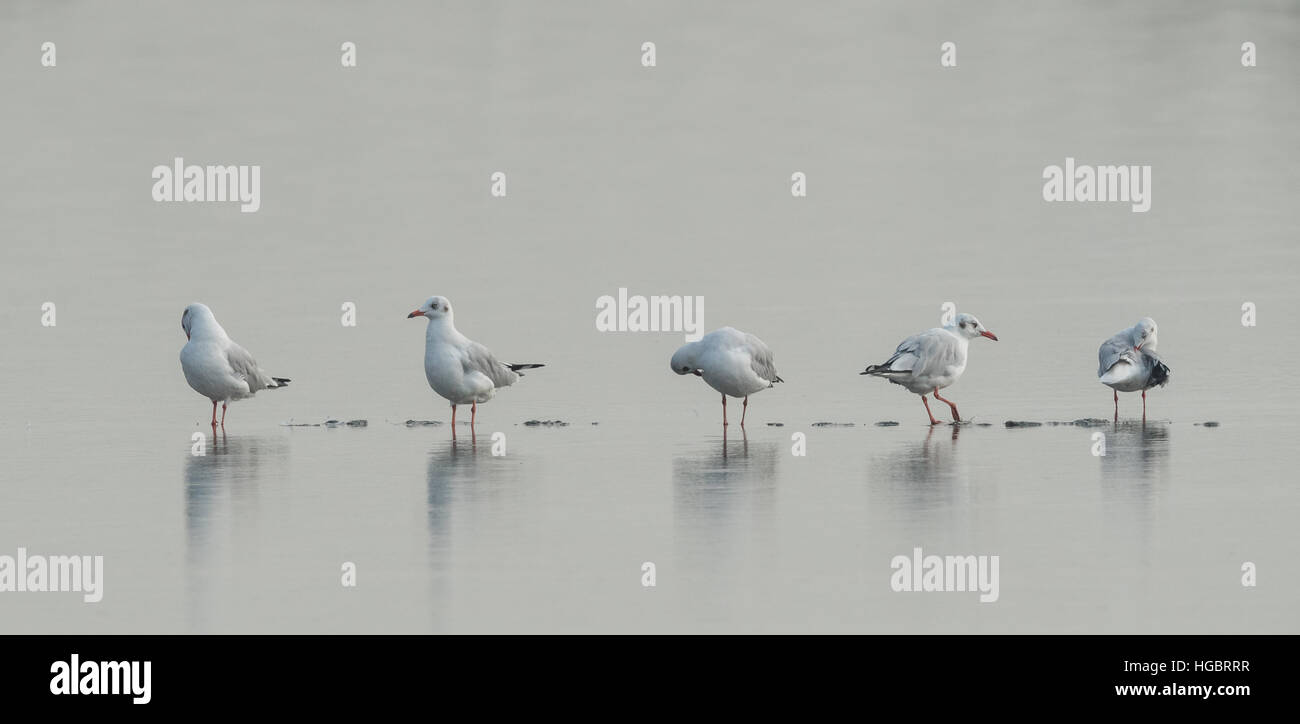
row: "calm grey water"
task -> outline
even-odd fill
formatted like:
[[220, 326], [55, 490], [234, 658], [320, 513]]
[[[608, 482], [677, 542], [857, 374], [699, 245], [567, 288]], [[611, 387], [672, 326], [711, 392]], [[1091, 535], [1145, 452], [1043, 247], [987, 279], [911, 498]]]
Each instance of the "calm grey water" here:
[[[105, 600], [92, 606], [73, 593], [0, 593], [0, 632], [1300, 632], [1296, 479], [1297, 229], [1300, 180], [1300, 9], [1293, 3], [818, 3], [476, 3], [355, 5], [7, 3], [0, 10], [2, 264], [0, 268], [0, 551], [105, 555]], [[786, 383], [753, 397], [746, 436], [734, 425], [723, 439], [716, 393], [666, 367], [681, 333], [597, 333], [594, 300], [623, 286], [633, 294], [704, 295], [706, 328], [733, 324], [769, 342]], [[460, 329], [512, 361], [548, 363], [480, 409], [478, 444], [403, 420], [449, 418], [423, 379], [424, 322], [404, 316], [432, 293], [452, 298]], [[946, 392], [978, 426], [929, 428], [916, 396], [857, 373], [909, 334], [935, 325], [944, 301], [977, 315], [1002, 341], [974, 343], [966, 376]], [[207, 302], [232, 335], [292, 386], [237, 404], [205, 457], [189, 452], [211, 409], [180, 375], [181, 309], [194, 300]], [[1111, 393], [1094, 379], [1098, 343], [1145, 314], [1156, 318], [1173, 384], [1150, 395], [1147, 426], [1137, 396], [1125, 396], [1104, 457], [1092, 456], [1091, 428], [1004, 429], [1003, 421], [1109, 417]], [[261, 164], [262, 210], [247, 215], [228, 204], [154, 203], [150, 170], [179, 156], [198, 164]], [[1043, 203], [1041, 170], [1070, 156], [1082, 163], [1151, 164], [1153, 205]], [[1000, 555], [1000, 600], [982, 605], [974, 593], [893, 593], [889, 560], [916, 547], [929, 554]], [[369, 420], [363, 429], [282, 426], [331, 418]], [[958, 68], [939, 67], [939, 42], [958, 43]], [[491, 172], [508, 173], [508, 197], [488, 195]], [[341, 42], [358, 44], [358, 68], [340, 67]], [[808, 198], [790, 197], [792, 172], [808, 174]], [[1240, 44], [1257, 43], [1259, 67], [1242, 68]], [[40, 67], [43, 41], [57, 43], [57, 68]], [[642, 42], [657, 43], [657, 68], [640, 66]], [[342, 562], [357, 564], [358, 586], [340, 585]], [[531, 418], [568, 420], [568, 428], [525, 428]], [[1258, 305], [1258, 327], [1241, 326], [1245, 301]], [[1258, 566], [1258, 587], [1240, 585], [1245, 561]], [[42, 303], [57, 304], [57, 327], [41, 326]], [[357, 304], [357, 326], [340, 325], [342, 303]], [[657, 586], [640, 585], [644, 561], [657, 564]], [[491, 455], [491, 433], [506, 434], [506, 456]], [[807, 456], [792, 455], [792, 434], [807, 434]]]

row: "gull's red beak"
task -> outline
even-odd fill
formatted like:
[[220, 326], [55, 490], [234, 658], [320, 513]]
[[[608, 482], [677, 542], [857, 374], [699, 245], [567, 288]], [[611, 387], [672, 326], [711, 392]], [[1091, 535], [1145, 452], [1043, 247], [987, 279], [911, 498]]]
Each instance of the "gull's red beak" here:
[[1135, 351], [1140, 351], [1142, 346], [1142, 344], [1137, 344], [1135, 347]]
[[419, 316], [425, 316], [423, 312], [417, 309], [418, 310], [413, 311], [408, 315], [407, 319], [413, 318]]
[[702, 376], [702, 371], [700, 370], [694, 370], [693, 373], [694, 375], [703, 377]]
[[998, 341], [998, 337], [989, 331], [985, 330], [980, 332], [981, 336], [988, 338], [994, 341]]

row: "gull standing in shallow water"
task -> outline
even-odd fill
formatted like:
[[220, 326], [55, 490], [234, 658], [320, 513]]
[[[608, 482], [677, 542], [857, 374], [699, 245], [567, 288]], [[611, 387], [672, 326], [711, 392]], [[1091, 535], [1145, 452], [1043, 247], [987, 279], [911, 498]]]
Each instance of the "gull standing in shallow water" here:
[[493, 399], [496, 389], [513, 385], [522, 375], [521, 370], [539, 368], [542, 364], [507, 364], [501, 362], [484, 346], [467, 338], [455, 328], [452, 308], [447, 298], [433, 295], [408, 315], [408, 319], [421, 316], [428, 318], [424, 364], [427, 381], [437, 394], [450, 401], [452, 412], [452, 433], [455, 438], [455, 417], [457, 404], [471, 404], [471, 432], [474, 433], [477, 404]]
[[954, 423], [961, 421], [956, 405], [938, 394], [938, 390], [954, 384], [965, 370], [969, 341], [982, 336], [997, 341], [998, 337], [989, 331], [972, 314], [957, 314], [950, 324], [941, 328], [934, 328], [908, 338], [898, 345], [893, 356], [881, 364], [868, 366], [861, 374], [882, 377], [920, 395], [932, 425], [940, 424], [930, 411], [926, 394], [933, 394], [936, 399], [949, 405]]
[[693, 374], [702, 377], [707, 384], [722, 394], [723, 425], [727, 427], [726, 396], [744, 398], [741, 425], [743, 429], [749, 396], [783, 381], [776, 373], [773, 353], [764, 342], [755, 336], [729, 327], [724, 327], [704, 335], [700, 340], [683, 345], [672, 356], [670, 366], [678, 375]]
[[1118, 422], [1118, 391], [1141, 391], [1143, 403], [1143, 420], [1146, 420], [1146, 390], [1158, 386], [1164, 386], [1169, 380], [1170, 370], [1156, 354], [1157, 342], [1157, 325], [1153, 319], [1145, 316], [1135, 325], [1116, 334], [1102, 344], [1099, 350], [1099, 381], [1114, 389], [1114, 421]]
[[252, 397], [258, 390], [283, 388], [291, 381], [287, 378], [271, 377], [261, 370], [250, 353], [231, 339], [205, 304], [195, 303], [185, 308], [182, 317], [182, 327], [187, 336], [187, 342], [180, 352], [180, 359], [185, 378], [192, 388], [213, 402], [212, 426], [217, 427], [216, 408], [218, 402], [222, 403], [222, 427], [229, 402]]

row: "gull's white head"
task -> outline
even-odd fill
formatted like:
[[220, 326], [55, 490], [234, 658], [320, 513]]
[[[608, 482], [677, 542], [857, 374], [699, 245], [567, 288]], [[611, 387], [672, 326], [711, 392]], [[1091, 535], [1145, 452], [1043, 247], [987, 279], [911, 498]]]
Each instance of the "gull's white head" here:
[[702, 371], [697, 368], [696, 357], [698, 346], [698, 342], [693, 342], [682, 346], [674, 353], [670, 361], [670, 366], [673, 371], [679, 375], [694, 374], [698, 376], [702, 376]]
[[1132, 336], [1135, 349], [1140, 350], [1145, 348], [1151, 351], [1155, 351], [1157, 346], [1157, 327], [1156, 323], [1152, 318], [1144, 317], [1132, 328]]
[[201, 303], [192, 303], [184, 309], [181, 322], [181, 326], [188, 339], [192, 339], [193, 335], [197, 334], [201, 335], [212, 329], [221, 330], [220, 326], [216, 322], [214, 315], [208, 307]]
[[421, 316], [434, 320], [444, 318], [451, 320], [453, 316], [452, 308], [448, 299], [441, 296], [432, 296], [408, 315], [408, 319]]
[[969, 339], [973, 339], [977, 337], [985, 337], [997, 342], [998, 337], [984, 327], [977, 318], [970, 314], [964, 313], [956, 315], [948, 329], [958, 335]]

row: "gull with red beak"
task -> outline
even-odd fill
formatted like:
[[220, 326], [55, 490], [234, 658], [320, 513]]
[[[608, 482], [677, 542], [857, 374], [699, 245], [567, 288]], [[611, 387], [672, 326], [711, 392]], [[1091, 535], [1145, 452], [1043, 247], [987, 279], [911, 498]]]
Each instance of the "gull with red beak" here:
[[510, 364], [501, 362], [484, 346], [467, 338], [456, 329], [451, 304], [445, 297], [431, 296], [407, 318], [422, 317], [428, 318], [424, 366], [427, 380], [436, 393], [450, 402], [452, 411], [452, 433], [455, 438], [456, 405], [471, 404], [471, 433], [476, 419], [476, 404], [488, 402], [499, 388], [510, 386], [522, 376], [522, 370], [543, 367], [542, 363]]
[[982, 336], [997, 342], [997, 336], [983, 327], [979, 320], [971, 314], [957, 314], [950, 324], [909, 337], [899, 344], [894, 354], [882, 364], [870, 365], [860, 374], [882, 377], [920, 395], [932, 425], [940, 423], [931, 413], [926, 395], [931, 393], [936, 399], [949, 405], [953, 422], [962, 422], [955, 403], [940, 396], [938, 391], [955, 383], [963, 373], [966, 366], [969, 341]]
[[216, 405], [222, 403], [221, 425], [224, 429], [224, 420], [229, 402], [252, 397], [258, 390], [285, 387], [290, 379], [270, 376], [261, 369], [249, 352], [230, 338], [206, 305], [194, 303], [185, 308], [182, 317], [182, 326], [188, 341], [179, 354], [185, 378], [192, 388], [213, 402], [211, 425], [217, 427]]
[[1114, 389], [1114, 420], [1118, 422], [1118, 391], [1141, 391], [1143, 402], [1143, 421], [1146, 417], [1146, 390], [1158, 386], [1164, 386], [1169, 381], [1170, 371], [1156, 353], [1157, 343], [1157, 325], [1153, 319], [1145, 317], [1132, 327], [1119, 332], [1103, 343], [1099, 349], [1099, 381]]

